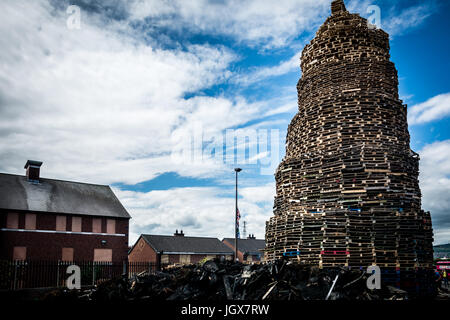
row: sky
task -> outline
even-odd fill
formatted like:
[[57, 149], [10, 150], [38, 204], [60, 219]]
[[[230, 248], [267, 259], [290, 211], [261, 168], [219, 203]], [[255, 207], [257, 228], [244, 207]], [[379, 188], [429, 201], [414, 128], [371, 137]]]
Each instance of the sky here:
[[[299, 56], [301, 51], [330, 13], [330, 0], [192, 0], [132, 0], [124, 1], [6, 0], [0, 2], [0, 151], [0, 172], [23, 175], [26, 159], [43, 160], [42, 177], [109, 185], [131, 215], [129, 240], [132, 245], [140, 234], [171, 234], [177, 229], [190, 236], [232, 237], [234, 232], [235, 166], [244, 169], [239, 174], [239, 206], [242, 226], [246, 221], [246, 233], [264, 239], [265, 223], [273, 214], [273, 199], [275, 192], [274, 171], [284, 155], [286, 130], [297, 109], [296, 85], [301, 75]], [[398, 68], [400, 97], [408, 107], [408, 119], [412, 149], [420, 154], [420, 183], [423, 209], [431, 211], [436, 244], [450, 243], [450, 122], [449, 1], [417, 0], [346, 0], [347, 9], [370, 18], [369, 5], [380, 7], [380, 27], [391, 35], [391, 59]]]

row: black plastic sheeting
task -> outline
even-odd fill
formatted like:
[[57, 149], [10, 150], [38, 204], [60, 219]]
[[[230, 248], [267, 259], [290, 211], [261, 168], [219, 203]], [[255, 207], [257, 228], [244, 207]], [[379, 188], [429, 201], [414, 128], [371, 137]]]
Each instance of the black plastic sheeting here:
[[[367, 288], [367, 279], [370, 275], [364, 270], [343, 268], [337, 269], [322, 269], [300, 265], [282, 260], [271, 263], [248, 265], [227, 261], [211, 260], [199, 265], [190, 265], [170, 268], [151, 274], [143, 274], [137, 275], [130, 279], [125, 278], [110, 280], [105, 282], [92, 289], [75, 291], [61, 290], [50, 293], [45, 299], [67, 298], [88, 301], [126, 301], [130, 300], [143, 301], [168, 300], [210, 300], [214, 301], [235, 300], [327, 300], [382, 300], [407, 300], [411, 298], [408, 292], [382, 282], [381, 289], [371, 290]], [[335, 285], [331, 288], [336, 276], [338, 276]]]

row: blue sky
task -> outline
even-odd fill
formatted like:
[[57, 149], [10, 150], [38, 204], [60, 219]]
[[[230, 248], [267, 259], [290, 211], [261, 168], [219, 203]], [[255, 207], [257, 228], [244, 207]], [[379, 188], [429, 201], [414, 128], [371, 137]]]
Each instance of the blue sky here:
[[[43, 177], [109, 184], [131, 214], [130, 244], [134, 242], [140, 233], [170, 234], [181, 228], [188, 235], [228, 237], [233, 235], [234, 187], [234, 166], [240, 166], [240, 210], [249, 232], [263, 238], [265, 221], [271, 216], [275, 189], [273, 173], [283, 156], [286, 129], [297, 109], [296, 84], [301, 75], [299, 60], [301, 51], [330, 13], [330, 0], [312, 0], [184, 1], [140, 0], [118, 1], [10, 1], [0, 3], [0, 44], [3, 49], [0, 53], [0, 172], [23, 174], [23, 165], [27, 159], [44, 160]], [[412, 149], [421, 154], [420, 177], [424, 209], [432, 211], [436, 243], [450, 242], [450, 106], [449, 23], [450, 3], [446, 1], [384, 1], [350, 0], [345, 2], [349, 10], [368, 18], [367, 8], [371, 5], [380, 6], [381, 27], [391, 35], [391, 58], [398, 70], [400, 96], [408, 106]], [[234, 163], [220, 157], [218, 152], [234, 152], [233, 146], [223, 144], [227, 130], [249, 135], [247, 152], [243, 141], [237, 141], [237, 153], [246, 154], [247, 160]], [[80, 8], [80, 28], [73, 28], [74, 11], [66, 11], [72, 3]], [[181, 159], [172, 157], [180, 150], [198, 152]], [[199, 151], [210, 150], [214, 157], [198, 157]], [[204, 142], [198, 142], [198, 129]], [[260, 144], [267, 140], [267, 150]]]

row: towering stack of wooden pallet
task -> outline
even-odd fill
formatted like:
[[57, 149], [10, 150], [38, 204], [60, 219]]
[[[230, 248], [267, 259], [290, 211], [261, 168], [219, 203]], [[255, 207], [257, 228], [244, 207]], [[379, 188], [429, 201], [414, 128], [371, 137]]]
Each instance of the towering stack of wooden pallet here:
[[275, 175], [277, 185], [273, 216], [266, 224], [266, 259], [271, 260], [286, 257], [302, 263], [315, 264], [323, 267], [376, 265], [395, 268], [430, 268], [432, 264], [432, 232], [430, 214], [421, 210], [421, 195], [418, 182], [418, 155], [411, 150], [407, 122], [407, 109], [398, 96], [398, 80], [395, 65], [390, 61], [388, 33], [369, 26], [366, 19], [347, 11], [342, 0], [332, 2], [332, 14], [319, 29], [314, 39], [303, 49], [301, 61], [302, 76], [297, 85], [299, 110], [289, 126], [286, 141], [286, 154]]

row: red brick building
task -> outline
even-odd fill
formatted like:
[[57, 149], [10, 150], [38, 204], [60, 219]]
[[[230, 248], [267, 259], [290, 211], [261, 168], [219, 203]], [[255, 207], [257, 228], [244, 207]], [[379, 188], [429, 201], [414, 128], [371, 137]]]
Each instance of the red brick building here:
[[[258, 262], [262, 260], [263, 256], [263, 251], [265, 248], [265, 240], [261, 239], [255, 239], [254, 235], [250, 235], [247, 239], [238, 239], [238, 258], [240, 262]], [[235, 238], [225, 238], [221, 241], [234, 251], [235, 249]]]
[[166, 264], [171, 264], [178, 263], [183, 264], [196, 263], [205, 258], [219, 258], [232, 259], [233, 255], [233, 251], [216, 238], [200, 237], [185, 237], [182, 231], [178, 234], [178, 230], [173, 236], [157, 235], [141, 235], [130, 251], [128, 258], [130, 262], [152, 262]]
[[29, 260], [99, 261], [126, 261], [128, 248], [128, 232], [130, 216], [112, 191], [109, 186], [40, 178], [40, 172], [41, 162], [28, 160], [25, 166], [26, 176], [0, 173], [0, 259]]

